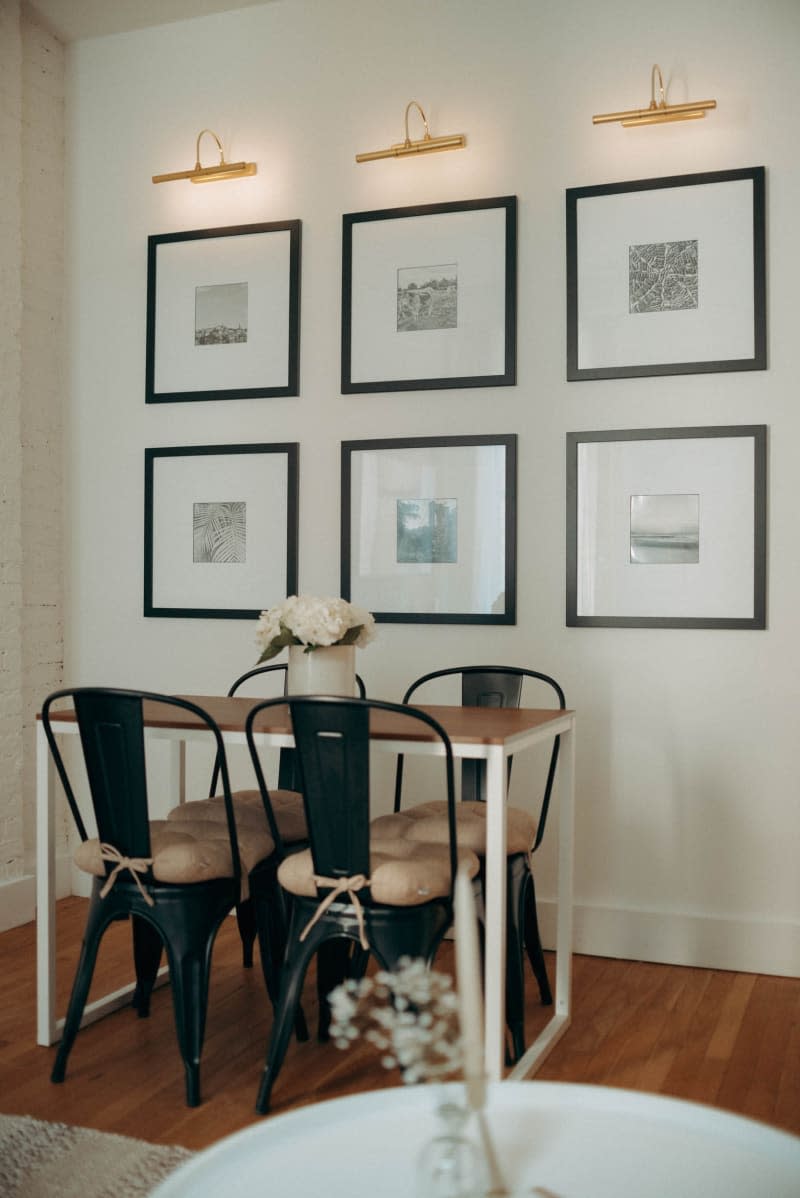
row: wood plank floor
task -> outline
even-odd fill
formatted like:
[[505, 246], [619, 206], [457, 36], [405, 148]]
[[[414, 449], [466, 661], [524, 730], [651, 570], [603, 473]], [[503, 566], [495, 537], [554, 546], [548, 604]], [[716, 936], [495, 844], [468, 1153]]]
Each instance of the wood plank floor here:
[[[52, 1086], [48, 1074], [56, 1050], [35, 1045], [35, 927], [31, 924], [0, 934], [0, 1112], [25, 1114], [197, 1149], [258, 1120], [253, 1108], [272, 1017], [259, 970], [242, 970], [234, 919], [226, 920], [215, 947], [207, 1031], [202, 1064], [203, 1104], [192, 1111], [184, 1106], [182, 1068], [176, 1047], [169, 989], [155, 993], [151, 1018], [142, 1021], [126, 1008], [81, 1031], [72, 1052], [65, 1084]], [[616, 1086], [665, 1094], [722, 1107], [800, 1134], [800, 980], [577, 956], [573, 967], [573, 1024], [536, 1075], [541, 1079]], [[273, 1113], [357, 1091], [397, 1084], [367, 1045], [344, 1051], [313, 1041], [292, 1045], [274, 1091]], [[74, 897], [58, 903], [58, 962], [59, 1011], [65, 1008], [82, 931], [86, 901]], [[108, 931], [98, 961], [95, 985], [98, 994], [131, 980], [128, 927], [119, 924]], [[532, 981], [528, 989], [527, 1028], [530, 1037], [546, 1019]], [[310, 1026], [315, 1026], [316, 1010], [310, 979], [304, 1004]], [[452, 969], [452, 948], [444, 944], [436, 968]]]

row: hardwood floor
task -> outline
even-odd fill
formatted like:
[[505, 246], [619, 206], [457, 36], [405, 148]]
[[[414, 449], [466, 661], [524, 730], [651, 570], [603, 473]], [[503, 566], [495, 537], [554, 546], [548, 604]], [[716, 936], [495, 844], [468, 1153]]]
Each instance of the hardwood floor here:
[[[272, 1017], [259, 969], [242, 970], [235, 921], [230, 918], [221, 931], [215, 947], [207, 1031], [202, 1064], [202, 1106], [185, 1108], [182, 1069], [176, 1046], [169, 988], [157, 991], [149, 1020], [138, 1020], [130, 1009], [122, 1010], [82, 1030], [73, 1049], [65, 1083], [54, 1087], [48, 1077], [55, 1050], [35, 1045], [35, 928], [32, 924], [0, 934], [0, 1112], [25, 1114], [197, 1149], [258, 1120], [253, 1108]], [[663, 1093], [728, 1109], [800, 1134], [800, 980], [577, 956], [573, 968], [573, 1024], [536, 1075], [539, 1079], [606, 1085]], [[313, 1041], [291, 1045], [274, 1093], [273, 1113], [361, 1090], [398, 1084], [367, 1045], [344, 1051]], [[58, 903], [59, 946], [57, 969], [60, 1011], [65, 1007], [83, 927], [85, 901], [74, 898]], [[96, 994], [131, 979], [128, 926], [119, 924], [106, 933], [96, 971]], [[530, 1035], [546, 1019], [531, 979], [526, 1027]], [[316, 1007], [310, 983], [304, 1005], [310, 1026], [316, 1025]], [[444, 944], [436, 968], [452, 968], [452, 946]]]

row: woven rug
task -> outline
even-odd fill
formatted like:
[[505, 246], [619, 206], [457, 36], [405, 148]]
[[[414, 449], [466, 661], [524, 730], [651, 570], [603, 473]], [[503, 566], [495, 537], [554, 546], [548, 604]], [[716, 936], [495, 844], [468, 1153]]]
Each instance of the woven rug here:
[[4, 1198], [144, 1198], [172, 1171], [193, 1154], [184, 1148], [155, 1145], [139, 1140], [59, 1123], [45, 1122], [22, 1116], [0, 1115], [0, 1195]]

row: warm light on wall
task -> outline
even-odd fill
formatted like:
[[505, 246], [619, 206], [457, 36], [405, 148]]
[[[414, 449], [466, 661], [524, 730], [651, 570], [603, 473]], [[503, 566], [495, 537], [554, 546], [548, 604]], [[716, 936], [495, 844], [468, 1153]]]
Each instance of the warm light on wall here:
[[[412, 99], [407, 106], [405, 112], [405, 138], [403, 142], [392, 145], [385, 149], [355, 155], [356, 162], [360, 163], [393, 157], [401, 157], [423, 153], [465, 148], [466, 140], [464, 134], [431, 137], [425, 113], [416, 101]], [[423, 138], [416, 140], [411, 139], [409, 133], [409, 112], [413, 106], [417, 109], [422, 120], [425, 132]]]
[[[706, 100], [688, 103], [667, 105], [666, 101], [662, 75], [659, 67], [656, 63], [651, 70], [651, 100], [649, 108], [595, 115], [591, 118], [594, 124], [619, 122], [625, 127], [632, 127], [676, 121], [703, 118], [707, 110], [716, 108], [716, 100]], [[660, 98], [656, 102], [656, 74], [658, 78], [659, 94]]]
[[[255, 175], [258, 171], [255, 163], [240, 162], [232, 163], [226, 162], [222, 144], [217, 135], [211, 129], [203, 129], [198, 135], [196, 145], [196, 163], [193, 169], [152, 176], [153, 184], [187, 179], [193, 183], [201, 183], [231, 179]], [[200, 161], [200, 141], [205, 134], [209, 134], [215, 141], [220, 155], [220, 161], [218, 165], [203, 167]]]

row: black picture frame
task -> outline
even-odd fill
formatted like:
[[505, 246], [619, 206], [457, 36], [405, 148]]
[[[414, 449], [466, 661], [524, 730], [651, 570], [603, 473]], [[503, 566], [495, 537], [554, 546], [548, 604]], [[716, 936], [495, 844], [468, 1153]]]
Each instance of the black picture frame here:
[[567, 333], [567, 381], [763, 369], [767, 363], [765, 209], [765, 167], [753, 167], [566, 189]]
[[572, 432], [566, 435], [567, 519], [566, 624], [570, 627], [630, 627], [712, 629], [764, 629], [766, 625], [766, 527], [767, 425], [716, 426]]
[[[144, 617], [257, 619], [261, 611], [297, 591], [298, 555], [298, 443], [244, 444], [145, 448], [144, 491]], [[220, 567], [235, 574], [219, 574]]]
[[[299, 395], [299, 360], [301, 221], [289, 220], [152, 235], [148, 239], [145, 399], [147, 404], [289, 396]], [[241, 320], [245, 321], [243, 340]]]
[[341, 444], [341, 596], [371, 611], [378, 623], [516, 624], [517, 434], [403, 438], [348, 441]]
[[517, 197], [506, 196], [352, 213], [343, 215], [341, 365], [341, 389], [344, 394], [509, 385], [516, 384], [516, 313]]

